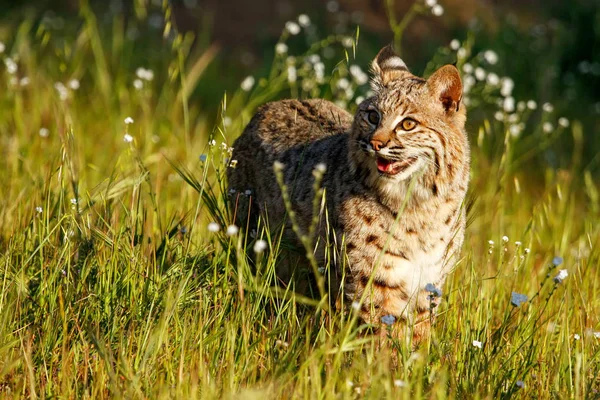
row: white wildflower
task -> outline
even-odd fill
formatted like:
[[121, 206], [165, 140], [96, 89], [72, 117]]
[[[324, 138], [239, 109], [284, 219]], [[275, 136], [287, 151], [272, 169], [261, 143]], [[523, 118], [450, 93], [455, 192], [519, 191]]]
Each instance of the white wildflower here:
[[7, 71], [10, 75], [17, 73], [18, 67], [15, 61], [11, 58], [6, 58], [4, 61]]
[[484, 58], [489, 64], [494, 65], [496, 64], [498, 60], [498, 56], [497, 53], [492, 50], [488, 50], [483, 53]]
[[480, 349], [482, 349], [483, 345], [483, 343], [481, 341], [473, 340], [473, 343], [472, 343], [474, 347], [476, 347]]
[[324, 163], [319, 163], [315, 166], [315, 170], [321, 173], [325, 173], [327, 169], [326, 164]]
[[522, 128], [520, 124], [514, 124], [510, 126], [509, 131], [512, 137], [516, 138], [519, 137], [522, 131]]
[[252, 76], [248, 76], [242, 81], [240, 86], [242, 90], [247, 92], [251, 90], [255, 83], [255, 78]]
[[593, 336], [597, 339], [600, 339], [600, 331], [596, 332], [593, 332]]
[[75, 91], [79, 89], [80, 88], [80, 84], [79, 80], [75, 79], [71, 79], [68, 83], [69, 88]]
[[511, 95], [514, 88], [514, 82], [511, 78], [507, 77], [503, 77], [501, 80], [501, 87], [500, 91], [502, 96], [506, 97]]
[[465, 63], [462, 68], [464, 73], [470, 74], [472, 73], [474, 69], [473, 66], [469, 63]]
[[297, 72], [295, 67], [290, 65], [287, 69], [288, 81], [291, 83], [296, 82], [297, 78]]
[[64, 101], [65, 100], [68, 98], [68, 91], [65, 85], [61, 82], [56, 82], [54, 85], [55, 90], [58, 92], [59, 96], [60, 99]]
[[319, 83], [322, 83], [325, 73], [325, 65], [321, 62], [317, 62], [314, 66], [315, 76], [316, 78]]
[[349, 82], [346, 78], [342, 78], [338, 80], [337, 85], [338, 88], [343, 90], [349, 87]]
[[569, 127], [570, 123], [570, 122], [567, 118], [563, 117], [562, 117], [558, 119], [558, 124], [562, 127], [566, 128]]
[[239, 232], [239, 228], [235, 225], [231, 224], [233, 225], [229, 225], [226, 230], [226, 234], [229, 236], [233, 236], [237, 234]]
[[123, 138], [123, 139], [126, 143], [130, 143], [133, 142], [134, 138], [130, 134], [126, 133]]
[[527, 255], [528, 254], [530, 253], [530, 249], [529, 248], [525, 248], [524, 251]]
[[578, 340], [582, 339], [581, 338], [579, 334], [574, 334], [573, 336], [574, 340], [578, 341]]
[[515, 246], [519, 247], [523, 244], [522, 243], [521, 241], [515, 241]]
[[350, 37], [347, 36], [342, 39], [342, 45], [347, 48], [351, 48], [354, 44], [354, 40]]
[[476, 82], [475, 78], [471, 75], [466, 75], [463, 80], [463, 89], [465, 92], [469, 92], [472, 87], [476, 84]]
[[300, 26], [304, 27], [308, 27], [311, 23], [310, 19], [306, 14], [302, 14], [298, 16], [298, 22]]
[[50, 132], [49, 131], [47, 128], [43, 127], [39, 129], [39, 136], [44, 138], [48, 137]]
[[543, 131], [546, 133], [550, 133], [554, 129], [553, 125], [549, 122], [545, 122], [542, 127]]
[[495, 242], [492, 240], [488, 240], [488, 244], [491, 246], [494, 246]]
[[502, 237], [502, 241], [505, 243], [507, 243], [509, 240], [508, 235], [507, 237], [506, 235]]
[[494, 115], [494, 117], [496, 120], [501, 122], [504, 121], [504, 113], [501, 111], [496, 111]]
[[354, 91], [351, 86], [345, 90], [345, 94], [346, 98], [351, 99], [354, 95]]
[[143, 81], [140, 79], [136, 79], [133, 81], [133, 85], [136, 90], [141, 90], [143, 87]]
[[256, 254], [260, 254], [264, 252], [267, 249], [268, 245], [266, 241], [261, 239], [256, 241], [253, 247], [253, 249]]
[[72, 198], [71, 200], [70, 198], [70, 203], [73, 205], [77, 205], [78, 202], [76, 198]]
[[30, 78], [28, 77], [23, 77], [22, 79], [21, 77], [20, 83], [19, 81], [20, 86], [24, 87], [29, 85], [30, 81]]
[[462, 47], [458, 49], [457, 54], [457, 58], [462, 59], [466, 58], [468, 53], [466, 49]]
[[291, 21], [287, 21], [285, 25], [286, 30], [292, 35], [297, 35], [301, 30], [300, 26], [295, 22]]
[[475, 68], [474, 74], [477, 79], [477, 80], [482, 81], [486, 78], [486, 73], [484, 69], [480, 67]]
[[214, 233], [218, 232], [220, 229], [220, 225], [215, 222], [210, 222], [207, 227], [208, 231]]
[[543, 111], [549, 113], [553, 112], [554, 108], [552, 104], [550, 103], [544, 103], [542, 107]]
[[235, 169], [237, 167], [238, 161], [239, 160], [234, 159], [229, 162], [229, 167]]
[[559, 272], [553, 279], [555, 283], [561, 283], [566, 279], [568, 275], [568, 271], [565, 269], [561, 269]]
[[513, 112], [515, 109], [515, 102], [513, 97], [509, 96], [504, 99], [502, 106], [505, 112]]
[[526, 108], [526, 103], [523, 101], [519, 101], [517, 104], [517, 110], [520, 112], [524, 111]]
[[527, 108], [531, 110], [535, 110], [537, 108], [537, 104], [534, 100], [531, 100], [527, 101]]
[[393, 381], [395, 387], [406, 387], [406, 383], [403, 380], [399, 379], [395, 379], [394, 382]]
[[499, 84], [500, 80], [497, 74], [493, 73], [489, 73], [487, 77], [487, 83], [493, 86], [495, 86]]
[[368, 75], [362, 71], [362, 69], [357, 65], [352, 65], [348, 68], [350, 73], [356, 81], [358, 85], [362, 85], [367, 83], [368, 81]]
[[35, 211], [39, 214], [41, 214], [43, 211], [42, 207], [38, 206], [35, 209]]
[[518, 380], [516, 383], [516, 386], [520, 388], [524, 388], [525, 386], [524, 382], [522, 380]]
[[320, 56], [317, 54], [312, 54], [307, 57], [307, 61], [312, 64], [315, 64], [319, 62], [320, 60]]
[[359, 105], [366, 99], [362, 96], [357, 96], [355, 100], [355, 104]]
[[128, 125], [133, 124], [134, 122], [133, 118], [129, 117], [126, 117], [124, 121], [125, 124]]
[[287, 53], [288, 49], [288, 46], [284, 43], [277, 43], [275, 47], [275, 50], [277, 54], [283, 54]]
[[210, 140], [209, 140], [208, 144], [211, 148], [212, 147], [216, 145], [216, 140], [214, 139]]
[[136, 69], [136, 76], [140, 79], [148, 81], [152, 81], [154, 77], [154, 74], [152, 70], [146, 69], [142, 67], [140, 67]]
[[425, 0], [425, 4], [429, 7], [433, 7], [437, 4], [437, 0]]
[[460, 48], [460, 41], [456, 39], [453, 39], [450, 43], [450, 45], [449, 45], [451, 49], [456, 51], [457, 50]]
[[438, 4], [435, 4], [431, 9], [432, 14], [435, 16], [442, 16], [444, 12], [444, 10], [442, 6]]

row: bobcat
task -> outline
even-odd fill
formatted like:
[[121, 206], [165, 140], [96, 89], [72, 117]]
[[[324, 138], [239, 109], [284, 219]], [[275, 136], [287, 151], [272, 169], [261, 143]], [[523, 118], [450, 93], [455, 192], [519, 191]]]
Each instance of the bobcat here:
[[[365, 322], [378, 325], [382, 317], [390, 315], [413, 326], [415, 337], [428, 331], [429, 312], [433, 302], [432, 291], [437, 291], [456, 262], [464, 238], [465, 216], [463, 204], [469, 181], [469, 146], [464, 128], [467, 113], [462, 102], [462, 85], [458, 70], [452, 64], [441, 67], [426, 80], [411, 74], [389, 45], [380, 51], [372, 63], [372, 86], [375, 94], [359, 105], [354, 117], [332, 103], [322, 100], [283, 100], [262, 106], [235, 142], [232, 158], [238, 161], [237, 168], [228, 171], [229, 188], [239, 193], [250, 190], [251, 196], [238, 196], [235, 201], [238, 223], [251, 229], [255, 228], [258, 215], [262, 215], [272, 229], [283, 226], [285, 238], [300, 244], [291, 226], [273, 168], [275, 161], [280, 163], [295, 218], [302, 232], [306, 232], [313, 218], [314, 170], [320, 164], [327, 166], [322, 180], [327, 214], [321, 210], [317, 232], [320, 240], [314, 254], [323, 264], [327, 237], [347, 259], [335, 261], [335, 275], [348, 303], [362, 306], [358, 311]], [[287, 262], [280, 273], [287, 277], [294, 271]]]

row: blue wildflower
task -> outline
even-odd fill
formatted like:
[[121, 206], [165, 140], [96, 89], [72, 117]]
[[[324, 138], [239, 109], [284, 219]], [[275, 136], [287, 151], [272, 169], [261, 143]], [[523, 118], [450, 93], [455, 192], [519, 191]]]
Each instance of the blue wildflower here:
[[396, 318], [392, 315], [386, 315], [381, 318], [381, 322], [384, 324], [389, 325], [391, 326], [396, 320]]
[[552, 263], [554, 266], [558, 266], [562, 264], [563, 262], [563, 258], [557, 256], [553, 258]]
[[440, 297], [442, 296], [442, 292], [441, 289], [438, 288], [433, 285], [434, 284], [429, 283], [427, 285], [426, 283], [425, 289], [426, 291], [431, 293], [432, 297]]
[[520, 305], [528, 301], [528, 296], [520, 293], [512, 292], [511, 295], [511, 304], [516, 307], [522, 306]]

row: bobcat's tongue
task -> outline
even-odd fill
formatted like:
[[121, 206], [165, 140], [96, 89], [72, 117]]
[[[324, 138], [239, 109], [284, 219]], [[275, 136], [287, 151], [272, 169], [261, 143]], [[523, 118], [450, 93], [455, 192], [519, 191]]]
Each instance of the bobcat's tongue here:
[[377, 156], [377, 167], [380, 172], [390, 175], [395, 175], [399, 173], [407, 168], [414, 163], [418, 159], [415, 157], [411, 157], [405, 160], [400, 161], [396, 161], [388, 160]]
[[377, 167], [380, 172], [389, 173], [393, 173], [394, 167], [395, 162], [393, 161], [377, 157]]

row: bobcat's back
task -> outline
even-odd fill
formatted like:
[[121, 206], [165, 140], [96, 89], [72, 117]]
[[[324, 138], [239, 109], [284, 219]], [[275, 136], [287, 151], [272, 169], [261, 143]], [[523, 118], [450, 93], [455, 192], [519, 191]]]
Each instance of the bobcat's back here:
[[[280, 190], [273, 169], [274, 162], [279, 161], [286, 165], [294, 166], [311, 171], [317, 163], [328, 160], [332, 149], [336, 147], [344, 146], [352, 123], [352, 115], [330, 102], [319, 99], [311, 100], [284, 100], [266, 104], [259, 109], [247, 126], [242, 134], [233, 144], [234, 150], [231, 158], [237, 160], [237, 168], [227, 170], [230, 192], [236, 205], [236, 222], [252, 231], [256, 226], [257, 211], [268, 217], [273, 226], [277, 226], [281, 221], [284, 211]], [[302, 171], [297, 171], [298, 176], [297, 187], [305, 185]], [[248, 227], [248, 211], [253, 211], [250, 222]], [[312, 183], [306, 182], [309, 187]]]

